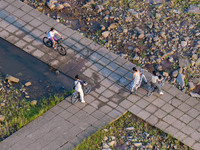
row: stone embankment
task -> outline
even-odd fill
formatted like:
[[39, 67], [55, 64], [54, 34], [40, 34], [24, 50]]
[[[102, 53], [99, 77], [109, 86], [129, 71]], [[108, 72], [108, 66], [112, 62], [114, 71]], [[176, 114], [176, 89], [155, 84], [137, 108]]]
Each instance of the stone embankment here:
[[41, 1], [39, 4], [29, 0], [26, 0], [27, 3], [44, 13], [52, 17], [57, 21], [79, 31], [87, 37], [96, 41], [113, 52], [118, 54], [126, 59], [146, 68], [150, 72], [155, 69], [165, 76], [168, 82], [176, 86], [181, 90], [189, 94], [194, 97], [200, 97], [200, 76], [199, 72], [200, 68], [200, 41], [199, 39], [200, 33], [199, 29], [200, 25], [199, 21], [200, 17], [200, 3], [191, 1], [176, 1], [154, 0], [146, 0], [143, 2], [126, 1], [122, 2], [118, 1], [68, 1], [64, 2], [60, 0]]

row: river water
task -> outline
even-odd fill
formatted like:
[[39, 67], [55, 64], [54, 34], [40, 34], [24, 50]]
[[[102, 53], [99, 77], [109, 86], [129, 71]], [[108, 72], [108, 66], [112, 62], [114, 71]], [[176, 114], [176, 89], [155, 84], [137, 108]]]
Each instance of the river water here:
[[30, 100], [35, 99], [42, 99], [42, 98], [50, 96], [50, 95], [59, 94], [63, 95], [64, 91], [68, 91], [72, 89], [74, 82], [73, 84], [73, 79], [61, 73], [52, 72], [52, 71], [49, 66], [36, 58], [25, 52], [8, 42], [0, 38], [0, 73], [3, 78], [8, 74], [20, 79], [20, 83], [12, 85], [18, 88], [19, 88], [27, 82], [31, 82], [32, 84], [31, 86], [27, 87], [26, 86], [26, 90], [29, 96], [30, 96]]

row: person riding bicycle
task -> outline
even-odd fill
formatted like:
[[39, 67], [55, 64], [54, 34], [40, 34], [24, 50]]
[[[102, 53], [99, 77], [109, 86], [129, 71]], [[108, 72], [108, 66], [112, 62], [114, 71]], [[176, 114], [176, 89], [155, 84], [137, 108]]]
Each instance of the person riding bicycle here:
[[80, 99], [82, 103], [85, 103], [83, 89], [82, 90], [82, 85], [85, 85], [83, 81], [80, 80], [78, 75], [76, 75], [75, 78], [75, 83], [74, 81], [75, 85], [75, 89], [80, 95]]
[[134, 71], [133, 76], [133, 81], [131, 83], [131, 90], [130, 88], [132, 94], [133, 93], [138, 89], [136, 88], [140, 87], [138, 86], [140, 81], [140, 74], [139, 70], [136, 69], [136, 67], [133, 67], [132, 70]]
[[52, 40], [54, 50], [55, 48], [55, 43], [57, 42], [54, 42], [58, 40], [57, 39], [55, 36], [56, 34], [60, 36], [62, 38], [61, 34], [56, 31], [55, 28], [52, 27], [48, 33], [47, 37], [51, 42]]
[[160, 87], [159, 82], [161, 81], [161, 77], [158, 77], [155, 70], [154, 72], [153, 70], [153, 75], [151, 75], [151, 85], [153, 88], [157, 88], [159, 90], [159, 94], [162, 94], [160, 95], [164, 94], [161, 89], [161, 85]]

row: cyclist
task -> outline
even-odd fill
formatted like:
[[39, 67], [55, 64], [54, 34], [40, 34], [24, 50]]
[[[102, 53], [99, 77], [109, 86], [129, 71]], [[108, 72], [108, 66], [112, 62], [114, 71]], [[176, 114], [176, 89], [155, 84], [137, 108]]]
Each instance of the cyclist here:
[[79, 91], [80, 97], [80, 99], [82, 103], [85, 103], [84, 99], [84, 95], [83, 91], [82, 86], [84, 83], [80, 80], [78, 75], [76, 75], [75, 78], [75, 83], [74, 81], [75, 85], [75, 89], [78, 93]]
[[53, 47], [55, 50], [55, 41], [57, 41], [57, 38], [55, 36], [56, 34], [60, 36], [62, 38], [61, 34], [59, 33], [52, 27], [48, 33], [47, 37], [48, 37], [49, 40], [53, 42]]

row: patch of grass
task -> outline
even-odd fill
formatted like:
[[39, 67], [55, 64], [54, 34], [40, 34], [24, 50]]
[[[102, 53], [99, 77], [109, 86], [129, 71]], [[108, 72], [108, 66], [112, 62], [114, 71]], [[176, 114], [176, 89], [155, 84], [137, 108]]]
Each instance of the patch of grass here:
[[23, 95], [22, 91], [25, 89], [21, 88], [20, 90], [16, 89], [15, 89], [11, 86], [5, 85], [1, 83], [0, 101], [1, 105], [4, 104], [1, 107], [0, 111], [0, 115], [3, 115], [5, 117], [4, 121], [0, 121], [0, 141], [4, 140], [5, 138], [9, 136], [22, 127], [36, 118], [40, 116], [45, 112], [57, 104], [64, 99], [64, 96], [53, 95], [48, 98], [44, 98], [44, 99], [38, 101], [36, 105], [31, 104], [31, 102], [24, 98], [23, 99]]
[[[142, 143], [143, 146], [147, 145], [151, 145], [153, 150], [156, 146], [156, 148], [162, 149], [166, 149], [167, 146], [172, 146], [168, 148], [173, 150], [173, 146], [176, 146], [178, 150], [179, 149], [186, 150], [190, 149], [190, 148], [184, 145], [170, 135], [165, 133], [162, 131], [150, 125], [141, 119], [140, 119], [131, 113], [127, 112], [118, 119], [116, 121], [112, 122], [109, 124], [100, 129], [95, 133], [86, 139], [81, 142], [83, 143], [81, 143], [74, 148], [74, 150], [83, 150], [81, 149], [88, 150], [92, 150], [103, 149], [103, 143], [109, 142], [112, 140], [109, 140], [110, 137], [114, 136], [116, 138], [115, 140], [118, 146], [126, 145], [124, 144], [129, 141], [130, 145], [128, 146], [134, 145], [134, 143], [138, 143], [138, 142]], [[133, 141], [130, 142], [127, 138], [128, 137], [132, 137]], [[133, 130], [127, 130], [128, 127], [133, 127]], [[115, 145], [114, 147], [109, 147], [112, 149], [116, 149]], [[104, 140], [107, 136], [108, 140]], [[132, 146], [132, 149], [134, 149], [134, 146]]]

